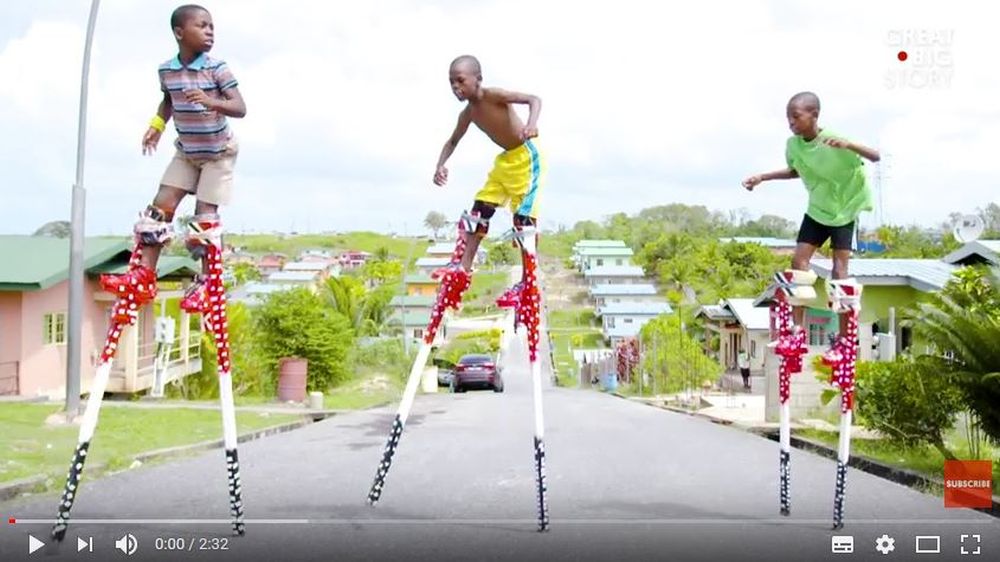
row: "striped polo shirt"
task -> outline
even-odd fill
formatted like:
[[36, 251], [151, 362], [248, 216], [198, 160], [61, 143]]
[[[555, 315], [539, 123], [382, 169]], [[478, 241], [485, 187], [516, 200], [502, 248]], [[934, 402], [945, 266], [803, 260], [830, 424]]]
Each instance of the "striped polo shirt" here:
[[237, 81], [224, 61], [212, 58], [203, 53], [185, 67], [177, 56], [159, 66], [159, 77], [162, 91], [169, 94], [173, 110], [173, 119], [178, 134], [177, 145], [189, 158], [202, 160], [215, 158], [224, 151], [232, 135], [226, 117], [220, 113], [207, 110], [203, 105], [188, 102], [184, 94], [185, 90], [200, 89], [214, 99], [224, 99], [221, 91], [238, 86]]

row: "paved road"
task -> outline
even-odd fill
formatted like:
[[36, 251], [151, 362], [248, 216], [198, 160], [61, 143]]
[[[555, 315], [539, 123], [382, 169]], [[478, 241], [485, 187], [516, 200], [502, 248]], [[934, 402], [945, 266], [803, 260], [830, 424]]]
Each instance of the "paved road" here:
[[[85, 483], [72, 515], [77, 519], [205, 519], [200, 523], [71, 523], [68, 543], [27, 555], [29, 532], [45, 541], [57, 498], [53, 496], [0, 505], [0, 515], [45, 521], [0, 526], [0, 560], [338, 560], [720, 560], [992, 560], [1000, 550], [1000, 526], [995, 519], [967, 510], [944, 510], [941, 500], [857, 471], [849, 473], [846, 530], [857, 541], [854, 555], [832, 555], [830, 523], [834, 463], [808, 453], [793, 451], [793, 514], [789, 519], [777, 516], [777, 444], [741, 431], [589, 391], [547, 388], [545, 398], [552, 531], [540, 535], [535, 529], [530, 382], [519, 342], [514, 343], [504, 393], [476, 392], [419, 396], [403, 437], [381, 504], [372, 510], [363, 503], [395, 408], [346, 414], [299, 430], [242, 445], [240, 450], [248, 524], [246, 537], [228, 538], [224, 457], [218, 451]], [[228, 551], [180, 553], [155, 551], [157, 537], [228, 539]], [[940, 534], [943, 555], [914, 555], [914, 536]], [[113, 548], [114, 540], [128, 531], [138, 537], [138, 553], [130, 559]], [[959, 556], [959, 535], [981, 534], [980, 556]], [[885, 557], [876, 553], [873, 541], [884, 532], [895, 538], [895, 551]], [[76, 536], [94, 537], [95, 553], [76, 553]]]

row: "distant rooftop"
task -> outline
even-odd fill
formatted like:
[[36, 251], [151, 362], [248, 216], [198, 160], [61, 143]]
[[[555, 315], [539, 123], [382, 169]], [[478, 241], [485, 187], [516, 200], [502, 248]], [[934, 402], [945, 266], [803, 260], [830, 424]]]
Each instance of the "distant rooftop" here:
[[986, 263], [992, 265], [1000, 265], [1000, 240], [979, 240], [967, 243], [960, 248], [944, 257], [942, 261], [950, 264], [967, 265], [982, 263]]
[[794, 239], [783, 239], [771, 237], [724, 237], [719, 239], [720, 242], [750, 243], [757, 244], [769, 248], [792, 249], [796, 247], [797, 243]]
[[321, 262], [294, 261], [296, 262], [287, 262], [282, 269], [285, 271], [311, 271], [318, 272], [325, 271], [330, 268], [330, 264]]
[[672, 313], [672, 308], [667, 302], [653, 302], [631, 303], [626, 302], [624, 303], [610, 303], [601, 307], [597, 311], [599, 316], [622, 315], [636, 316], [641, 315], [655, 316]]
[[605, 247], [603, 248], [612, 247], [626, 247], [625, 241], [619, 240], [580, 240], [574, 244], [574, 249], [590, 248]]
[[279, 271], [270, 274], [267, 278], [268, 283], [281, 282], [301, 282], [305, 283], [315, 281], [319, 273], [315, 271]]
[[584, 277], [644, 277], [644, 271], [642, 267], [638, 266], [598, 266], [590, 269], [584, 272]]
[[633, 249], [626, 247], [619, 247], [585, 247], [577, 249], [577, 254], [582, 257], [608, 256], [615, 257], [625, 256], [628, 257], [634, 255]]
[[595, 286], [589, 289], [590, 295], [594, 297], [611, 296], [651, 296], [657, 294], [656, 288], [651, 284], [641, 283], [643, 284], [604, 284]]

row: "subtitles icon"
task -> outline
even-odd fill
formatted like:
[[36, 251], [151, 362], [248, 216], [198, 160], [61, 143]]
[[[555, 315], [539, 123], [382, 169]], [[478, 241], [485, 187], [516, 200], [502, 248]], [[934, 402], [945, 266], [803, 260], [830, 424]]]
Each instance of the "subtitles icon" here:
[[129, 556], [133, 555], [137, 550], [137, 541], [133, 534], [127, 534], [115, 541], [115, 548]]
[[940, 546], [940, 536], [915, 536], [915, 552], [918, 554], [940, 554], [941, 551]]
[[831, 553], [854, 553], [854, 536], [833, 536], [831, 540]]

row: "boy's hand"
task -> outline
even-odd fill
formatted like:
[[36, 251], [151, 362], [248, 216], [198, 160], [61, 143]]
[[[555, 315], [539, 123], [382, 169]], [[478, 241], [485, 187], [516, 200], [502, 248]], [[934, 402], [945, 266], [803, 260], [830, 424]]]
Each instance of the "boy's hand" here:
[[759, 175], [754, 175], [747, 178], [742, 182], [743, 187], [749, 191], [753, 191], [754, 187], [760, 184], [763, 180], [762, 176], [758, 174]]
[[143, 155], [151, 155], [156, 149], [162, 133], [153, 127], [149, 127], [143, 137], [142, 142], [142, 149]]
[[203, 90], [197, 89], [193, 89], [191, 90], [185, 90], [184, 94], [188, 102], [194, 104], [199, 104], [209, 110], [213, 109], [215, 104], [215, 100], [207, 95]]
[[836, 148], [851, 149], [851, 142], [844, 139], [830, 137], [823, 140], [824, 144]]
[[439, 166], [436, 171], [434, 178], [434, 183], [439, 186], [443, 186], [447, 183], [448, 169], [444, 166]]
[[532, 125], [528, 125], [523, 128], [520, 134], [520, 140], [524, 141], [538, 136], [538, 132], [537, 127]]

